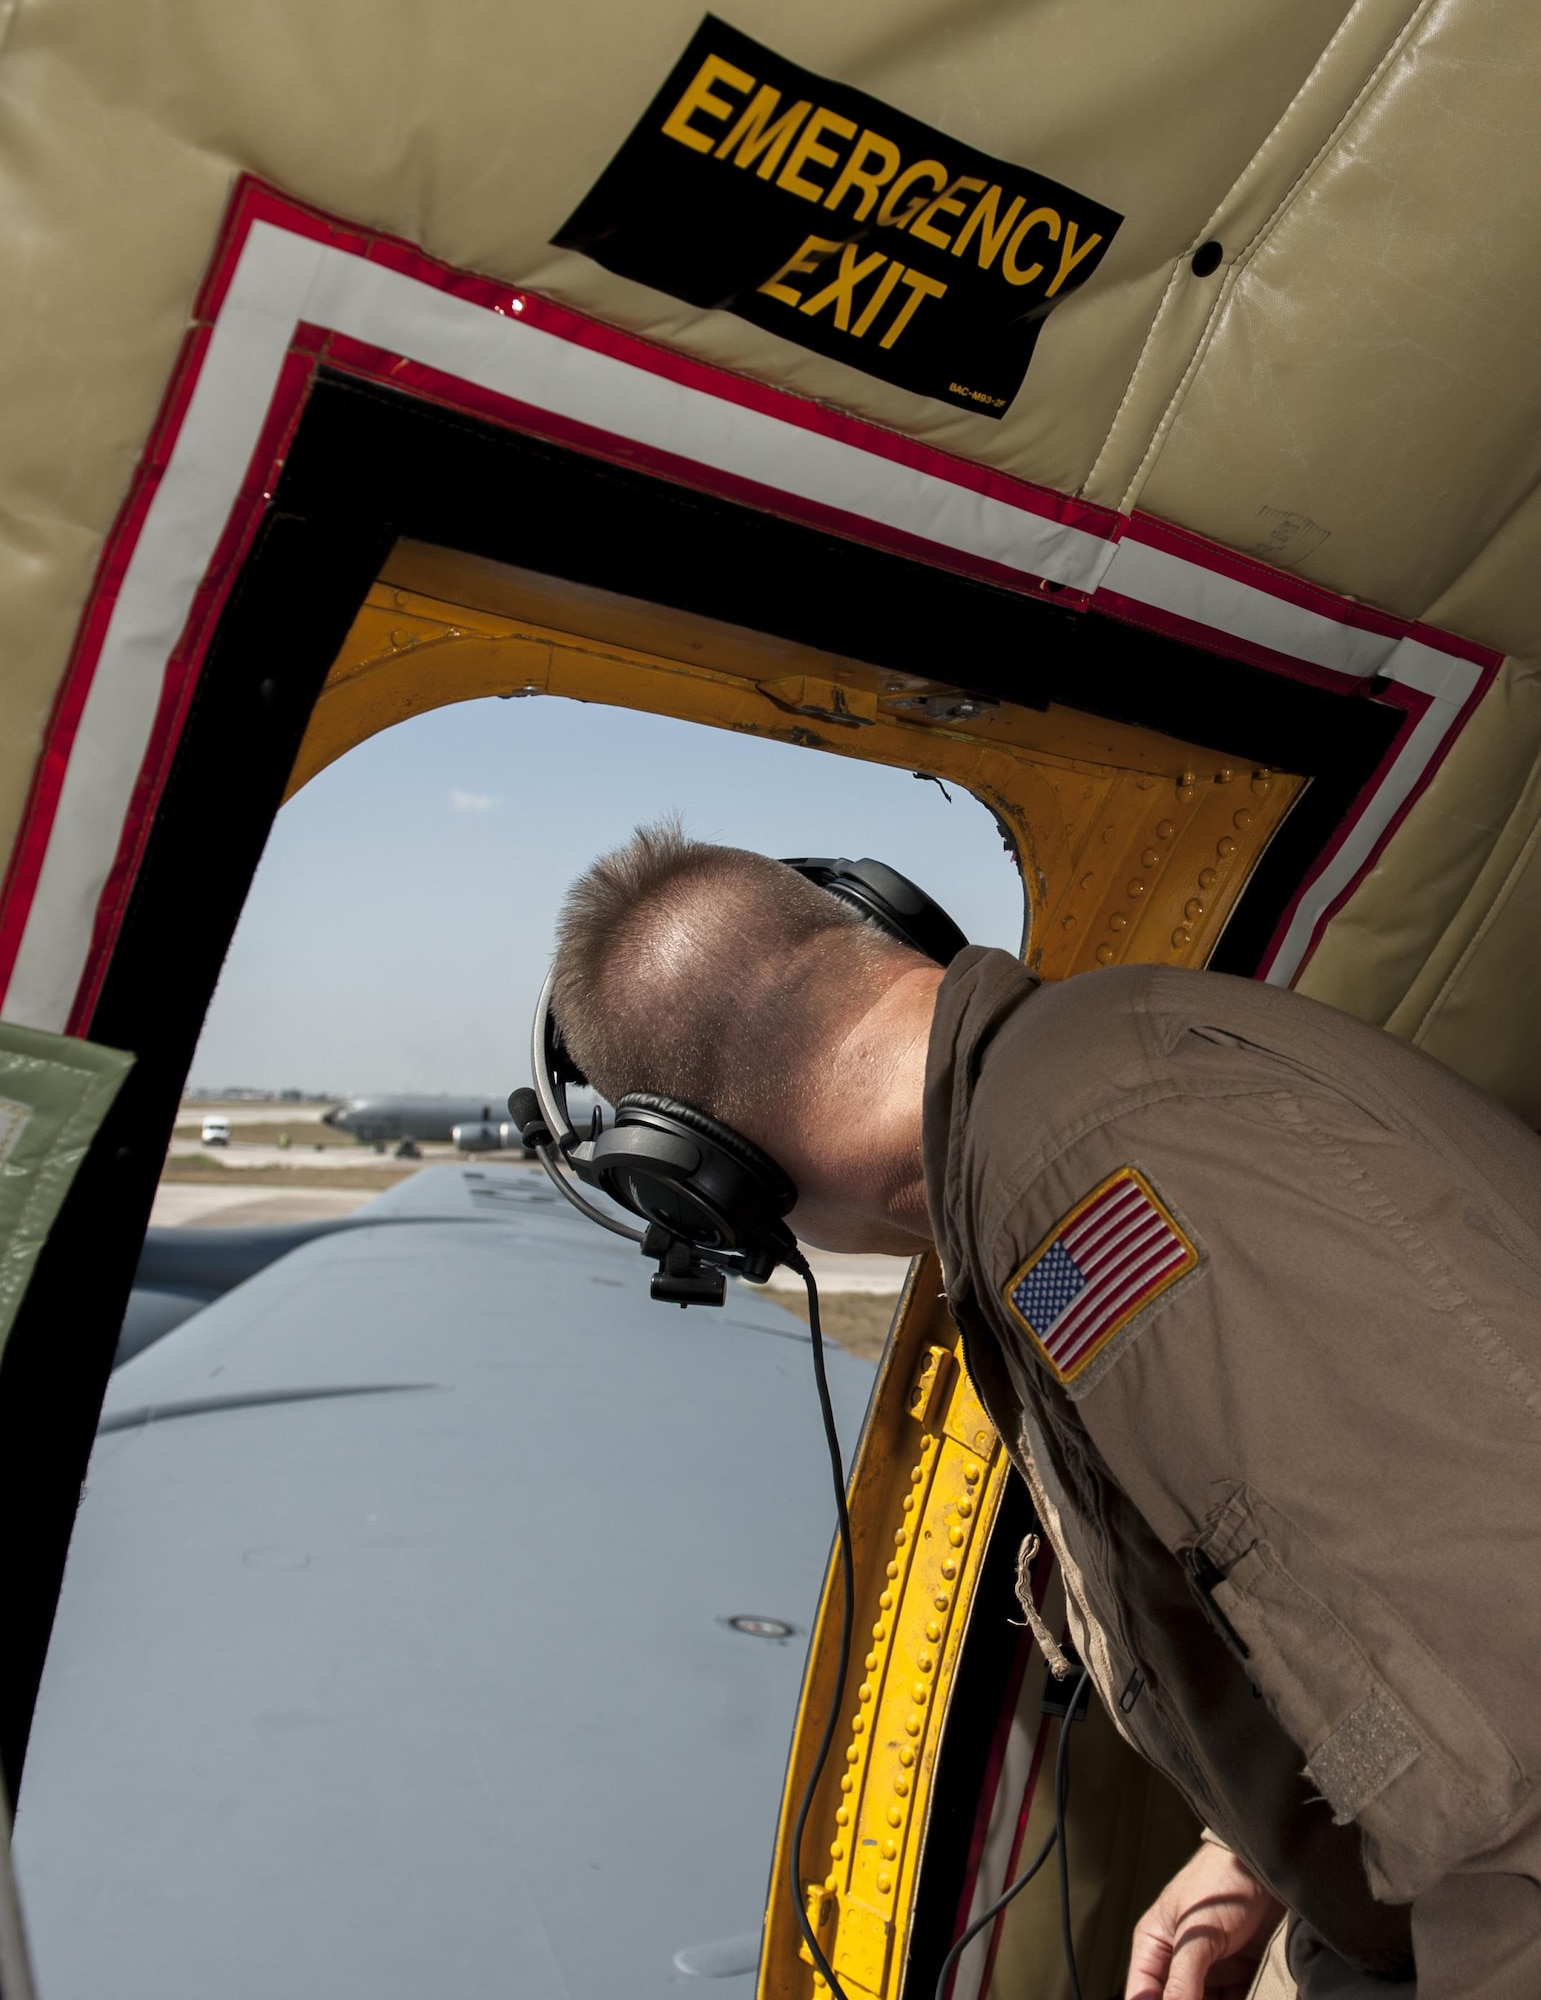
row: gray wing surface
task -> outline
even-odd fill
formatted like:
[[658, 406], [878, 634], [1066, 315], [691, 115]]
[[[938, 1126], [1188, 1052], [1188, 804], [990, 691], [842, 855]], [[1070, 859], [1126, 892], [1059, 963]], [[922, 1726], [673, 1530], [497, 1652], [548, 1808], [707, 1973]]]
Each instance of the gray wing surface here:
[[[674, 1961], [719, 1975], [703, 1992], [748, 1995], [750, 1937], [758, 1932], [791, 1722], [834, 1516], [805, 1330], [780, 1309], [738, 1289], [722, 1313], [652, 1305], [640, 1256], [570, 1215], [527, 1169], [429, 1169], [381, 1200], [381, 1222], [312, 1240], [231, 1291], [115, 1372], [71, 1550], [18, 1812], [17, 1854], [44, 2000], [272, 2000], [421, 2000], [421, 1995], [630, 2000], [696, 1986]], [[871, 1366], [832, 1351], [831, 1384], [849, 1450], [873, 1383]], [[794, 1626], [787, 1641], [745, 1635], [725, 1621], [745, 1614]]]

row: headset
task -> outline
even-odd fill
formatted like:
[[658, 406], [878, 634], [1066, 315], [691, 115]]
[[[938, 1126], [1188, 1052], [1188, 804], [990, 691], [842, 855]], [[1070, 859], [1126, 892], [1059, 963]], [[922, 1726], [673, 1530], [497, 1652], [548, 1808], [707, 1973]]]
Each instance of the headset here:
[[[852, 1651], [854, 1555], [842, 1460], [825, 1370], [817, 1284], [785, 1219], [798, 1198], [793, 1181], [770, 1156], [727, 1124], [687, 1102], [643, 1091], [621, 1096], [609, 1127], [596, 1107], [587, 1137], [579, 1137], [567, 1108], [567, 1089], [588, 1082], [566, 1048], [552, 1010], [553, 972], [542, 986], [533, 1023], [531, 1054], [534, 1087], [517, 1089], [508, 1098], [509, 1116], [561, 1195], [588, 1218], [638, 1245], [657, 1268], [650, 1285], [653, 1299], [679, 1305], [723, 1306], [728, 1275], [763, 1283], [780, 1263], [798, 1272], [807, 1288], [814, 1369], [835, 1494], [843, 1589], [840, 1641], [834, 1687], [844, 1690]], [[797, 857], [783, 863], [845, 903], [889, 936], [945, 967], [968, 945], [966, 935], [935, 901], [901, 873], [872, 858]], [[1068, 1776], [1066, 1753], [1069, 1724], [1084, 1707], [1085, 1670], [1062, 1715], [1054, 1830], [1034, 1863], [959, 1939], [944, 1961], [936, 1992], [942, 1996], [961, 1952], [1039, 1870], [1054, 1845], [1060, 1846], [1063, 1934], [1074, 2000], [1081, 2000], [1070, 1936], [1063, 1828]], [[840, 1709], [832, 1704], [794, 1820], [786, 1880], [804, 1942], [835, 2000], [847, 1997], [809, 1921], [802, 1892], [801, 1851], [811, 1805], [833, 1742]], [[591, 1201], [583, 1188], [598, 1192], [642, 1223], [637, 1229]]]
[[[800, 1270], [801, 1256], [785, 1219], [798, 1193], [776, 1161], [734, 1129], [687, 1102], [639, 1091], [622, 1097], [608, 1128], [597, 1110], [587, 1137], [579, 1137], [567, 1110], [566, 1089], [585, 1081], [562, 1042], [551, 1007], [553, 977], [548, 975], [536, 1008], [531, 1055], [535, 1089], [516, 1090], [507, 1101], [511, 1118], [562, 1194], [593, 1221], [639, 1244], [658, 1267], [650, 1289], [656, 1301], [722, 1306], [729, 1274], [764, 1283], [779, 1263]], [[894, 939], [945, 966], [967, 945], [966, 936], [939, 905], [899, 872], [874, 859], [800, 857], [784, 864], [835, 896]], [[641, 1230], [627, 1225], [586, 1198], [575, 1183], [594, 1189], [640, 1220]]]

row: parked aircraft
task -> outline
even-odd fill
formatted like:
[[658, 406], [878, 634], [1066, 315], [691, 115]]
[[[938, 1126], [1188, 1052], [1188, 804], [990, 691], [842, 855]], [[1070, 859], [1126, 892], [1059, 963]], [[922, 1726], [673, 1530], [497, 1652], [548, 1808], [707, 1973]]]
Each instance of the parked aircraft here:
[[321, 1123], [351, 1133], [363, 1142], [376, 1144], [406, 1139], [431, 1142], [450, 1142], [455, 1127], [494, 1123], [503, 1115], [503, 1097], [493, 1093], [477, 1098], [436, 1095], [385, 1094], [354, 1097], [323, 1114]]
[[[505, 1093], [479, 1099], [444, 1096], [388, 1094], [354, 1097], [324, 1114], [321, 1123], [353, 1133], [361, 1142], [379, 1144], [395, 1141], [452, 1142], [462, 1153], [522, 1149], [517, 1130], [506, 1120]], [[572, 1092], [575, 1116], [587, 1118], [598, 1100], [593, 1092]]]

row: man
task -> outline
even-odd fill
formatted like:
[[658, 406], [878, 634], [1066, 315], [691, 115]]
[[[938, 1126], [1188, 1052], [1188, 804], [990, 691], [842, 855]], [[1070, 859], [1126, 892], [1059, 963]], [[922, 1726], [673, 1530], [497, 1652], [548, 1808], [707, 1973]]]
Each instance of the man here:
[[1304, 998], [1229, 977], [1137, 966], [1043, 986], [1007, 954], [970, 947], [944, 973], [775, 861], [687, 841], [669, 826], [644, 831], [574, 885], [561, 920], [554, 1007], [574, 1057], [607, 1097], [644, 1089], [687, 1099], [733, 1126], [779, 1161], [800, 1191], [790, 1219], [802, 1238], [829, 1249], [911, 1251], [934, 1239], [973, 1377], [1033, 1497], [1064, 1569], [1075, 1637], [1112, 1717], [1214, 1830], [1137, 1928], [1127, 1993], [1135, 2000], [1241, 1994], [1284, 1911], [1290, 1976], [1307, 1996], [1413, 1993], [1421, 2000], [1533, 2000], [1541, 1993], [1541, 1700], [1541, 1143], [1503, 1109], [1417, 1051]]

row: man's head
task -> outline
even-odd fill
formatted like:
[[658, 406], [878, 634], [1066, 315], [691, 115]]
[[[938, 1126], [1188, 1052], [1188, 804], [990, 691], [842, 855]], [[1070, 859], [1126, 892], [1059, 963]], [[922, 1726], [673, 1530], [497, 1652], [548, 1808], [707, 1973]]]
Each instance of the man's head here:
[[598, 1090], [613, 1101], [626, 1091], [650, 1091], [689, 1101], [730, 1123], [756, 1123], [756, 1114], [779, 1106], [819, 1055], [822, 1043], [917, 957], [845, 904], [783, 864], [753, 852], [694, 842], [668, 821], [639, 830], [626, 845], [596, 862], [569, 890], [559, 920], [553, 1009], [572, 1055]]
[[[672, 822], [639, 830], [626, 845], [595, 863], [570, 889], [559, 919], [553, 1011], [575, 1061], [603, 1096], [649, 1091], [687, 1101], [730, 1124], [779, 1158], [806, 1197], [815, 1197], [824, 1164], [833, 1165], [852, 1117], [832, 1109], [843, 1088], [865, 1085], [878, 1095], [865, 1120], [870, 1145], [885, 1127], [886, 1098], [900, 1057], [899, 1039], [886, 1028], [895, 991], [920, 988], [929, 1004], [942, 974], [930, 960], [892, 939], [836, 897], [780, 863], [752, 852], [689, 841]], [[863, 1024], [878, 1022], [885, 1031], [864, 1037]], [[913, 1104], [918, 1149], [919, 1085]]]

